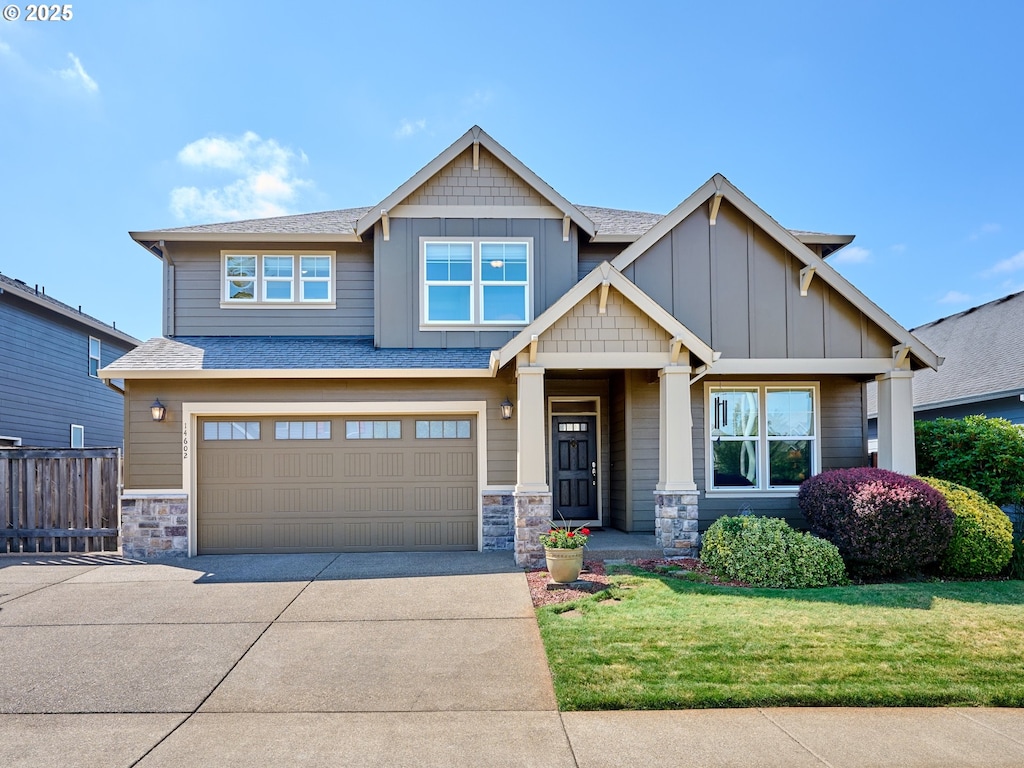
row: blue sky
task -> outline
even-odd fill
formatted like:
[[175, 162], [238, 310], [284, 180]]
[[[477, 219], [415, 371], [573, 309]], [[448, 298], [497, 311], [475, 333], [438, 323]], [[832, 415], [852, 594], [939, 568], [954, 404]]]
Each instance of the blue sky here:
[[1022, 133], [1024, 4], [1013, 2], [646, 2], [284, 3], [95, 0], [73, 3], [71, 21], [29, 22], [0, 19], [0, 270], [143, 339], [160, 334], [160, 263], [131, 241], [126, 232], [257, 216], [373, 205], [477, 123], [573, 203], [666, 213], [718, 171], [786, 227], [857, 235], [853, 245], [831, 259], [846, 277], [908, 328], [1024, 288], [1024, 155]]

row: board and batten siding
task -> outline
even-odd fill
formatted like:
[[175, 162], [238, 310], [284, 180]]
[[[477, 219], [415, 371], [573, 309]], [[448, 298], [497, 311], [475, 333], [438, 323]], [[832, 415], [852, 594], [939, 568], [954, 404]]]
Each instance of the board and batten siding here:
[[611, 395], [611, 490], [611, 523], [615, 528], [637, 533], [654, 533], [654, 494], [659, 472], [660, 398], [660, 383], [655, 371], [627, 370], [612, 380]]
[[[370, 244], [348, 243], [266, 243], [228, 244], [223, 248], [207, 244], [179, 243], [171, 246], [173, 289], [164, 299], [173, 303], [172, 327], [164, 330], [171, 336], [230, 335], [241, 336], [270, 335], [283, 336], [368, 336], [373, 334], [373, 253]], [[240, 253], [267, 251], [300, 254], [311, 251], [335, 251], [335, 309], [290, 308], [286, 306], [238, 307], [222, 307], [222, 249]]]
[[20, 438], [24, 447], [70, 447], [70, 424], [84, 426], [85, 447], [120, 447], [123, 443], [123, 398], [97, 378], [89, 376], [89, 337], [96, 337], [101, 341], [100, 362], [104, 367], [134, 348], [125, 342], [46, 310], [7, 291], [0, 295], [0, 353], [4, 361], [0, 369], [0, 435]]
[[569, 290], [577, 282], [577, 231], [573, 224], [568, 243], [562, 240], [563, 223], [561, 219], [449, 218], [414, 219], [395, 217], [390, 219], [388, 241], [384, 240], [380, 222], [376, 226], [374, 237], [374, 282], [381, 304], [375, 320], [375, 338], [378, 346], [388, 348], [500, 348], [520, 330], [489, 330], [485, 327], [449, 331], [420, 330], [422, 285], [420, 238], [503, 238], [530, 238], [532, 242], [531, 284], [533, 291], [533, 317], [537, 316]]
[[[247, 403], [280, 402], [379, 402], [487, 400], [487, 446], [488, 466], [480, 478], [481, 486], [512, 487], [516, 481], [516, 419], [501, 420], [499, 404], [510, 394], [514, 398], [515, 382], [510, 373], [504, 372], [495, 379], [280, 381], [215, 380], [209, 381], [165, 381], [137, 380], [127, 382], [128, 404], [126, 419], [125, 487], [135, 490], [156, 489], [180, 489], [182, 485], [182, 438], [181, 415], [183, 402], [228, 402], [237, 404], [243, 414]], [[149, 406], [157, 396], [167, 408], [165, 422], [152, 422]]]
[[627, 277], [725, 358], [756, 359], [890, 357], [893, 340], [819, 277], [812, 280], [807, 296], [799, 295], [800, 272], [803, 264], [732, 205], [723, 200], [715, 226], [710, 225], [707, 206], [701, 206], [622, 271]]

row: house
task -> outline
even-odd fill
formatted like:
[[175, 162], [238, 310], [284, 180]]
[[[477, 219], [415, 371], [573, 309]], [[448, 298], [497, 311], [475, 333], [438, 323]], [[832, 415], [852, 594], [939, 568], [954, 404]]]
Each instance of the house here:
[[[938, 367], [936, 355], [841, 277], [823, 258], [853, 238], [784, 229], [720, 174], [711, 178], [666, 216], [573, 205], [480, 128], [475, 126], [382, 201], [372, 207], [132, 233], [134, 240], [163, 262], [164, 338], [152, 339], [103, 370], [102, 376], [124, 378], [127, 397], [123, 541], [129, 554], [481, 549], [511, 549], [523, 565], [542, 558], [538, 535], [554, 519], [654, 534], [667, 553], [694, 554], [701, 530], [722, 514], [745, 509], [797, 518], [797, 484], [813, 472], [867, 463], [865, 381], [881, 383], [882, 465], [913, 472], [912, 377], [915, 370]], [[154, 421], [149, 407], [158, 400], [167, 409]]]
[[[916, 419], [931, 420], [941, 417], [957, 419], [976, 414], [1005, 418], [1016, 424], [1024, 424], [1024, 291], [933, 321], [913, 330], [914, 335], [943, 356], [945, 363], [937, 370], [923, 370], [915, 377], [913, 407]], [[876, 431], [877, 397], [873, 385], [868, 389], [869, 441], [873, 448]]]
[[141, 341], [48, 295], [43, 288], [0, 274], [0, 355], [4, 359], [0, 371], [0, 447], [113, 447], [122, 445], [124, 403], [122, 393], [107, 386], [99, 376], [99, 370], [136, 347]]

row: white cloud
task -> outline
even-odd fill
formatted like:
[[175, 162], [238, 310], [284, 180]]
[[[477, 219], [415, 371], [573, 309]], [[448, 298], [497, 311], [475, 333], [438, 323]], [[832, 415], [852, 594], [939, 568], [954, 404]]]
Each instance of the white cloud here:
[[59, 76], [66, 81], [82, 85], [86, 91], [93, 93], [98, 91], [99, 87], [95, 80], [86, 72], [79, 58], [72, 53], [68, 53], [68, 58], [73, 62], [71, 66], [58, 72]]
[[973, 232], [968, 237], [969, 240], [974, 241], [978, 240], [987, 235], [994, 234], [1001, 231], [1001, 224], [989, 222], [982, 224], [980, 228]]
[[895, 253], [905, 253], [907, 250], [907, 245], [902, 243], [897, 243], [899, 244], [894, 244], [890, 246], [890, 250]]
[[937, 302], [941, 304], [965, 304], [973, 301], [973, 297], [967, 294], [954, 290], [950, 290], [942, 297]]
[[871, 256], [871, 250], [857, 246], [848, 246], [840, 250], [830, 257], [830, 262], [838, 264], [861, 264], [869, 261]]
[[409, 137], [419, 132], [423, 131], [426, 127], [426, 120], [422, 119], [411, 121], [403, 119], [398, 129], [394, 132], [394, 136], [400, 139]]
[[991, 277], [1016, 272], [1024, 269], [1024, 250], [1013, 256], [1000, 261], [982, 273], [982, 277]]
[[179, 187], [172, 190], [170, 208], [178, 218], [194, 220], [230, 220], [285, 215], [301, 189], [310, 185], [310, 181], [296, 176], [296, 167], [307, 162], [306, 154], [282, 146], [273, 139], [264, 139], [249, 130], [237, 139], [216, 136], [200, 139], [185, 146], [178, 154], [177, 159], [184, 166], [201, 170], [224, 171], [238, 177], [222, 186], [204, 189], [193, 186]]

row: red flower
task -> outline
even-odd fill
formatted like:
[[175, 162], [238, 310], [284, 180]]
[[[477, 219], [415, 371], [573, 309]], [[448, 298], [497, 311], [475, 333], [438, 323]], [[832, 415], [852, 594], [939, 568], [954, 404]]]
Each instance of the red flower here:
[[575, 536], [575, 533], [571, 531], [570, 531], [567, 533], [567, 537], [571, 538]]
[[589, 536], [591, 532], [590, 531], [589, 529], [584, 527], [580, 531], [581, 534]]

